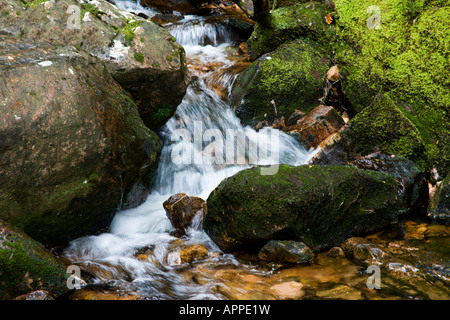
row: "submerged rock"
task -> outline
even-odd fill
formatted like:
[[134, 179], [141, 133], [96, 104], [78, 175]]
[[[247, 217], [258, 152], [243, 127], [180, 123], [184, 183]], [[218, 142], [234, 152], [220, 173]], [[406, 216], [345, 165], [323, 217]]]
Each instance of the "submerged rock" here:
[[142, 203], [149, 191], [149, 187], [146, 183], [155, 168], [161, 146], [160, 139], [143, 124], [135, 104], [98, 59], [72, 47], [56, 49], [49, 45], [22, 38], [0, 36], [0, 109], [3, 117], [0, 123], [0, 218], [19, 228], [35, 239], [47, 244], [61, 244], [96, 230], [106, 224], [108, 217], [124, 204], [131, 206]]
[[259, 246], [272, 239], [289, 239], [303, 242], [313, 250], [321, 250], [337, 245], [350, 235], [364, 234], [389, 225], [396, 222], [402, 210], [398, 195], [399, 186], [394, 178], [385, 173], [359, 169], [347, 166], [313, 166], [305, 165], [297, 167], [281, 165], [278, 172], [273, 176], [261, 175], [259, 166], [242, 171], [224, 181], [212, 192], [207, 201], [208, 212], [204, 219], [203, 228], [223, 251], [230, 251], [237, 248]]
[[[42, 245], [4, 222], [0, 221], [0, 299], [12, 299], [22, 295], [28, 295], [24, 297], [19, 297], [19, 300], [39, 300], [56, 298], [61, 296], [69, 291], [66, 282], [69, 276], [66, 271], [62, 263], [48, 250]], [[39, 292], [30, 293], [37, 290]], [[45, 290], [45, 293], [40, 290]]]
[[209, 253], [208, 249], [203, 245], [199, 244], [196, 245], [188, 246], [184, 248], [180, 251], [180, 259], [181, 263], [190, 263], [195, 261], [204, 259], [208, 257]]
[[284, 263], [289, 263], [300, 264], [309, 262], [313, 256], [311, 249], [307, 247], [304, 243], [293, 241], [270, 240], [269, 242], [262, 247], [258, 253], [258, 259], [263, 260]]

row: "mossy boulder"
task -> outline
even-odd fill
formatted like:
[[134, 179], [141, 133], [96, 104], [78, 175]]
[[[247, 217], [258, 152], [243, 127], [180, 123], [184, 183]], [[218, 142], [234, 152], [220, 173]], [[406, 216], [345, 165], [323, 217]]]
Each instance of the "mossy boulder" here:
[[[357, 111], [361, 111], [370, 105], [379, 93], [390, 94], [398, 109], [417, 129], [425, 146], [424, 152], [431, 167], [436, 167], [441, 175], [446, 176], [450, 166], [450, 116], [449, 112], [450, 102], [450, 62], [448, 50], [450, 43], [450, 30], [447, 25], [450, 18], [450, 2], [441, 0], [429, 1], [380, 0], [370, 3], [376, 7], [368, 8], [368, 4], [357, 0], [336, 0], [337, 23], [340, 42], [336, 47], [335, 60], [339, 66], [343, 78], [342, 83], [346, 97]], [[378, 14], [380, 23], [376, 24], [374, 18]]]
[[[140, 114], [146, 125], [154, 131], [159, 128], [174, 114], [187, 89], [185, 58], [184, 50], [167, 31], [156, 24], [118, 8], [109, 2], [101, 0], [79, 2], [75, 0], [41, 1], [32, 1], [25, 9], [21, 0], [9, 0], [6, 4], [0, 3], [0, 11], [9, 13], [0, 23], [0, 29], [19, 37], [52, 44], [56, 47], [73, 46], [101, 59], [117, 82], [131, 94], [139, 108]], [[164, 108], [164, 112], [158, 111]]]
[[336, 36], [334, 28], [326, 22], [325, 17], [330, 12], [330, 8], [324, 4], [316, 1], [314, 2], [308, 2], [290, 6], [277, 8], [270, 13], [259, 19], [251, 36], [247, 41], [247, 45], [253, 58], [257, 58], [263, 54], [273, 51], [280, 45], [297, 39], [301, 39], [308, 43], [313, 42], [320, 44], [321, 49], [328, 52]]
[[256, 125], [259, 121], [266, 120], [270, 122], [275, 119], [284, 116], [286, 120], [296, 109], [307, 113], [317, 106], [323, 94], [323, 78], [329, 68], [327, 59], [323, 58], [319, 51], [315, 47], [304, 42], [299, 41], [280, 46], [276, 51], [264, 55], [250, 65], [237, 79], [234, 85], [230, 99], [232, 105], [244, 125]]
[[275, 175], [260, 175], [260, 166], [242, 171], [220, 183], [207, 199], [207, 213], [204, 219], [203, 228], [223, 251], [231, 251], [242, 248], [260, 247], [271, 239], [301, 241], [313, 250], [321, 250], [337, 245], [351, 235], [358, 235], [368, 233], [396, 222], [400, 215], [407, 212], [409, 208], [402, 208], [398, 195], [399, 186], [394, 178], [385, 173], [359, 169], [348, 166], [321, 166], [305, 165], [297, 167], [281, 165]]
[[61, 261], [56, 258], [53, 254], [42, 245], [35, 241], [25, 234], [17, 230], [8, 224], [0, 221], [0, 300], [11, 300], [19, 296], [39, 290], [45, 290], [46, 294], [53, 298], [57, 298], [69, 291], [66, 283], [69, 276]]
[[60, 244], [93, 231], [102, 225], [102, 221], [121, 207], [141, 204], [149, 192], [149, 180], [156, 166], [161, 146], [159, 138], [143, 124], [136, 105], [99, 60], [83, 51], [68, 47], [56, 49], [51, 45], [8, 36], [0, 36], [0, 109], [2, 116], [0, 123], [0, 219], [9, 222], [37, 240], [47, 244]]

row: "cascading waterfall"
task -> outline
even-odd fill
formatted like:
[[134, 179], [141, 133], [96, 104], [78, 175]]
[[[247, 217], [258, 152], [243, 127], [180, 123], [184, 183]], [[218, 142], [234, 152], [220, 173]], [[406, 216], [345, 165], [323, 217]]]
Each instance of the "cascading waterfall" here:
[[[178, 239], [169, 234], [173, 229], [161, 204], [175, 193], [181, 192], [206, 199], [211, 191], [224, 179], [254, 164], [273, 164], [280, 163], [299, 165], [307, 162], [312, 155], [288, 135], [270, 128], [263, 129], [258, 132], [248, 127], [243, 127], [231, 108], [208, 85], [208, 79], [213, 72], [202, 74], [190, 85], [185, 96], [176, 113], [159, 132], [163, 145], [159, 166], [154, 177], [152, 193], [148, 197], [145, 203], [136, 208], [118, 212], [112, 221], [109, 232], [94, 236], [87, 236], [75, 240], [64, 250], [64, 255], [74, 263], [89, 270], [93, 274], [94, 282], [101, 284], [107, 284], [129, 292], [137, 292], [142, 298], [163, 299], [215, 299], [223, 297], [213, 290], [214, 284], [199, 284], [185, 279], [180, 271]], [[190, 17], [170, 27], [169, 31], [185, 49], [188, 57], [199, 59], [200, 63], [220, 62], [222, 69], [233, 67], [234, 62], [227, 58], [232, 39], [230, 32], [225, 27], [205, 23], [201, 17]], [[233, 151], [246, 150], [243, 164], [224, 162], [211, 164], [206, 161], [195, 161], [195, 157], [202, 153], [211, 142], [204, 138], [199, 142], [194, 139], [198, 133], [204, 134], [209, 131], [226, 137], [226, 130], [246, 135], [247, 147], [240, 145], [246, 141], [232, 143]], [[243, 265], [230, 254], [217, 254], [220, 250], [201, 229], [188, 229], [184, 244], [202, 244], [209, 249], [211, 262], [221, 264]], [[253, 149], [249, 146], [261, 144], [261, 141], [272, 141], [267, 136], [274, 136], [277, 132], [276, 145], [270, 145], [270, 154], [262, 158], [260, 154], [257, 163], [251, 163]], [[146, 261], [136, 260], [135, 253], [144, 250], [150, 253]], [[226, 87], [230, 87], [235, 77], [225, 75], [223, 80]], [[174, 161], [174, 154], [179, 158]], [[176, 133], [183, 133], [177, 137]]]

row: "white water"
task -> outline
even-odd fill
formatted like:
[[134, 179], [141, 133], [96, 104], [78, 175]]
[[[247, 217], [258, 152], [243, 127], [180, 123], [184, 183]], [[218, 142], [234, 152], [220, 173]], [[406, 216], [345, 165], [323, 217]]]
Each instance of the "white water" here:
[[[212, 286], [187, 283], [176, 270], [179, 265], [179, 248], [172, 243], [177, 239], [169, 234], [173, 229], [161, 204], [175, 193], [181, 192], [206, 199], [212, 190], [224, 179], [243, 169], [250, 168], [249, 164], [216, 165], [204, 163], [175, 165], [172, 155], [174, 148], [200, 153], [206, 144], [196, 145], [192, 140], [171, 141], [171, 135], [175, 130], [183, 129], [194, 136], [195, 124], [200, 123], [204, 132], [208, 129], [217, 129], [225, 135], [227, 129], [240, 130], [245, 133], [251, 143], [256, 143], [274, 129], [268, 128], [257, 132], [248, 127], [243, 127], [231, 108], [206, 86], [205, 78], [211, 75], [206, 74], [190, 85], [183, 101], [178, 107], [176, 114], [168, 122], [159, 133], [164, 145], [161, 154], [160, 162], [153, 181], [153, 191], [142, 205], [136, 208], [118, 212], [112, 221], [109, 232], [95, 236], [89, 236], [74, 240], [64, 251], [64, 255], [80, 266], [94, 266], [101, 270], [94, 275], [97, 283], [106, 283], [138, 293], [142, 297], [150, 297], [154, 299], [180, 298], [185, 299], [215, 299], [220, 297], [211, 290]], [[224, 39], [230, 41], [231, 37], [223, 33], [223, 28], [186, 20], [169, 30], [184, 47], [188, 56], [199, 57], [203, 62], [216, 61], [224, 62], [226, 68], [234, 64], [227, 59], [227, 48], [231, 43], [221, 43], [216, 39]], [[261, 164], [282, 163], [296, 165], [307, 163], [312, 155], [286, 134], [280, 132], [278, 145], [271, 145], [271, 157], [259, 159]], [[185, 241], [194, 244], [201, 243], [209, 249], [212, 256], [214, 252], [221, 252], [203, 230], [189, 229]], [[135, 252], [148, 246], [153, 249], [148, 261], [140, 261], [135, 258]], [[239, 264], [232, 255], [227, 254], [211, 257], [215, 262]], [[214, 45], [201, 46], [206, 34], [213, 41]], [[193, 153], [185, 152], [185, 160], [193, 159]]]

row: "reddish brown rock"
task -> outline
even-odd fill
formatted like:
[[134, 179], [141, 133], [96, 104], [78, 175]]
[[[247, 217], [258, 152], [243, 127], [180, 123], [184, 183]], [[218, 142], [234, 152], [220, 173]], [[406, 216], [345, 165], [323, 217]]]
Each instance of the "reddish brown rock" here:
[[297, 124], [285, 128], [283, 131], [290, 133], [296, 132], [300, 134], [301, 140], [307, 148], [315, 148], [323, 141], [333, 134], [337, 132], [346, 124], [337, 111], [332, 107], [324, 106], [322, 105], [315, 108], [304, 117], [297, 121]]
[[206, 211], [206, 202], [202, 199], [198, 197], [190, 197], [183, 193], [179, 193], [172, 196], [162, 204], [169, 219], [176, 230], [181, 234], [185, 234], [188, 227], [192, 225], [193, 220], [197, 215], [201, 215], [200, 219]]

